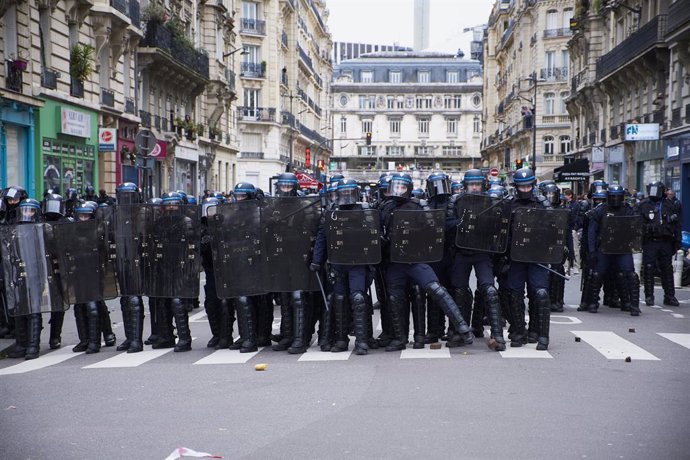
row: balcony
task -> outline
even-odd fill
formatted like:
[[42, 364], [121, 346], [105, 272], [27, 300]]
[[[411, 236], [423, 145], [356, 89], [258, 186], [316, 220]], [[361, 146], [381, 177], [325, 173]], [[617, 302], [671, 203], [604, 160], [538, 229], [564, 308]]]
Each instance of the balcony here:
[[681, 108], [679, 107], [672, 110], [671, 127], [672, 128], [676, 128], [680, 126], [681, 126], [682, 122], [681, 121]]
[[570, 121], [569, 115], [541, 115], [541, 124], [544, 125], [564, 124], [569, 125]]
[[125, 100], [124, 109], [125, 113], [134, 114], [136, 113], [135, 108], [135, 104], [134, 99], [130, 98], [125, 98]]
[[264, 78], [265, 71], [265, 67], [262, 63], [246, 62], [241, 62], [241, 72], [240, 76], [250, 78]]
[[583, 70], [579, 72], [572, 78], [571, 83], [571, 97], [575, 95], [578, 91], [586, 82], [586, 75], [587, 69], [583, 69]]
[[26, 61], [12, 60], [6, 60], [6, 70], [5, 85], [6, 89], [17, 92], [22, 92], [23, 84], [23, 73], [26, 69], [28, 63]]
[[240, 22], [240, 33], [256, 35], [266, 35], [266, 23], [262, 20], [243, 18]]
[[101, 105], [112, 108], [114, 108], [115, 104], [115, 99], [114, 92], [110, 90], [105, 88], [101, 88], [101, 92], [100, 99]]
[[128, 1], [126, 0], [110, 0], [110, 6], [126, 16], [128, 16], [129, 9], [128, 6]]
[[282, 111], [281, 114], [281, 124], [286, 125], [293, 127], [295, 126], [295, 118], [293, 114], [291, 112], [287, 111]]
[[248, 107], [238, 107], [238, 116], [241, 121], [262, 122], [275, 122], [275, 116], [276, 108]]
[[615, 126], [610, 127], [610, 140], [618, 139], [619, 137], [619, 130], [617, 125]]
[[667, 18], [665, 14], [657, 16], [647, 23], [609, 52], [601, 57], [597, 62], [597, 79], [600, 80], [636, 59], [642, 56], [657, 43], [663, 43], [666, 30]]
[[141, 125], [145, 127], [149, 128], [151, 127], [152, 117], [151, 113], [148, 112], [143, 110], [139, 110], [139, 115], [141, 119]]
[[572, 35], [572, 31], [568, 28], [558, 28], [554, 29], [548, 29], [544, 30], [543, 37], [546, 39], [553, 38], [570, 36]]
[[668, 15], [668, 19], [667, 36], [674, 32], [682, 26], [690, 21], [690, 7], [689, 9], [686, 1], [678, 0], [669, 6]]
[[264, 159], [264, 152], [240, 152], [240, 158], [247, 159]]
[[74, 97], [81, 98], [85, 97], [84, 96], [84, 86], [83, 82], [80, 81], [72, 78], [70, 82], [70, 95]]
[[299, 122], [299, 127], [300, 133], [311, 140], [317, 144], [324, 144], [328, 141], [326, 138], [316, 131], [311, 129], [300, 123]]
[[48, 89], [53, 89], [53, 90], [57, 89], [57, 85], [58, 79], [60, 75], [58, 72], [51, 69], [46, 69], [44, 68], [41, 75], [41, 86]]
[[299, 44], [297, 46], [299, 53], [300, 58], [302, 62], [306, 65], [307, 69], [313, 74], [315, 72], [313, 68], [313, 62], [312, 60]]
[[567, 81], [569, 71], [568, 67], [550, 67], [541, 69], [540, 74], [540, 78], [549, 81]]

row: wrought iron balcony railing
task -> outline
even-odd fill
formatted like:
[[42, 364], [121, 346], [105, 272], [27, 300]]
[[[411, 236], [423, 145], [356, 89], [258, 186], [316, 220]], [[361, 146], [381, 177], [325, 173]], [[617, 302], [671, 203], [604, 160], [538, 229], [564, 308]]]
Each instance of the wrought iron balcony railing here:
[[125, 98], [125, 103], [124, 105], [125, 113], [134, 114], [135, 114], [135, 104], [134, 99], [130, 98]]
[[260, 35], [266, 35], [266, 23], [262, 20], [243, 18], [240, 22], [240, 33], [246, 33]]
[[247, 77], [262, 78], [264, 77], [264, 67], [261, 63], [247, 62], [241, 62], [241, 76]]
[[74, 97], [83, 98], [84, 96], [84, 83], [76, 79], [72, 78], [70, 82], [70, 95]]
[[542, 68], [540, 72], [540, 78], [549, 81], [563, 81], [567, 80], [569, 72], [568, 67], [549, 67], [547, 68]]
[[161, 49], [167, 52], [176, 61], [207, 79], [209, 78], [209, 59], [207, 55], [193, 48], [179, 39], [174, 38], [171, 31], [161, 23], [148, 21], [146, 28], [146, 32], [140, 46], [145, 47], [153, 47]]
[[238, 113], [240, 120], [245, 121], [251, 121], [270, 122], [275, 121], [275, 116], [276, 108], [248, 107], [238, 107]]
[[57, 84], [60, 74], [56, 71], [49, 69], [44, 68], [41, 75], [41, 86], [48, 89], [53, 89], [53, 90], [57, 89]]
[[101, 95], [100, 100], [102, 105], [113, 108], [115, 104], [115, 99], [114, 92], [110, 90], [105, 88], [101, 88]]
[[18, 92], [22, 92], [23, 84], [23, 72], [25, 71], [27, 62], [23, 61], [6, 60], [6, 69], [5, 84], [6, 88], [12, 91]]

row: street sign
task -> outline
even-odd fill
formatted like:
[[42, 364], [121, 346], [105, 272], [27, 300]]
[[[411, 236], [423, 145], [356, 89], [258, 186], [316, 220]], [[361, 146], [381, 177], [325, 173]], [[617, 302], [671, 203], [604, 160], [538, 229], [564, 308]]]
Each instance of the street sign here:
[[135, 144], [137, 149], [140, 154], [144, 156], [148, 156], [152, 152], [156, 146], [157, 140], [155, 136], [151, 130], [145, 129], [140, 129], [135, 138]]
[[490, 172], [490, 176], [493, 177], [498, 177], [499, 175], [499, 170], [496, 168], [491, 168]]

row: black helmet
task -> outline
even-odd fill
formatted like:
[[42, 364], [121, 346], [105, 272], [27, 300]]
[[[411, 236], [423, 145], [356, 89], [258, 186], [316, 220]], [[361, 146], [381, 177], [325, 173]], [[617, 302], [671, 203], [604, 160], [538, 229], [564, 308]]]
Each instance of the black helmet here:
[[553, 207], [557, 207], [560, 203], [561, 199], [560, 188], [554, 183], [549, 183], [545, 185], [541, 189], [543, 194], [551, 204]]
[[88, 198], [94, 197], [96, 196], [95, 192], [95, 188], [91, 185], [87, 185], [85, 188], [85, 197]]
[[[516, 189], [516, 195], [518, 199], [530, 199], [533, 195], [534, 184], [536, 183], [536, 178], [532, 169], [528, 167], [524, 167], [515, 171], [513, 178], [513, 184]], [[530, 186], [530, 191], [520, 191], [518, 188], [522, 186]]]
[[153, 197], [149, 199], [148, 199], [147, 203], [149, 204], [156, 205], [161, 205], [162, 203], [162, 199], [157, 197]]
[[481, 192], [485, 191], [486, 187], [486, 179], [484, 174], [478, 169], [474, 168], [467, 171], [465, 173], [462, 181], [465, 191], [469, 191], [469, 185], [472, 184], [481, 186]]
[[350, 205], [357, 203], [360, 199], [360, 188], [356, 180], [352, 179], [340, 179], [337, 184], [337, 203], [339, 206]]
[[65, 212], [65, 205], [62, 196], [58, 194], [54, 193], [49, 193], [44, 197], [42, 209], [43, 214], [47, 217], [54, 218], [59, 218], [64, 216]]
[[16, 215], [18, 223], [35, 223], [41, 221], [41, 206], [40, 202], [32, 198], [26, 198], [21, 201], [18, 205], [16, 209]]
[[116, 189], [116, 196], [118, 204], [135, 204], [141, 202], [141, 197], [137, 185], [130, 182], [126, 182], [119, 185]]
[[338, 173], [339, 174], [335, 174], [332, 176], [331, 177], [329, 181], [330, 184], [337, 184], [337, 183], [345, 178], [343, 175]]
[[67, 201], [71, 201], [73, 202], [78, 200], [78, 191], [74, 188], [71, 187], [66, 190], [66, 193], [64, 199]]
[[404, 198], [409, 199], [411, 196], [413, 184], [410, 174], [399, 173], [395, 173], [390, 176], [388, 188], [388, 196]]
[[161, 196], [161, 205], [184, 205], [184, 197], [178, 192], [174, 191], [166, 193]]
[[187, 204], [193, 205], [197, 205], [198, 204], [197, 199], [195, 196], [187, 196]]
[[621, 185], [617, 184], [612, 184], [608, 187], [607, 200], [607, 205], [613, 208], [618, 208], [622, 206], [625, 200], [625, 190]]
[[256, 190], [255, 186], [251, 183], [247, 182], [241, 182], [236, 184], [234, 188], [234, 197], [235, 201], [251, 200], [256, 198]]
[[275, 195], [284, 197], [293, 196], [297, 196], [298, 182], [296, 175], [292, 173], [283, 173], [278, 176], [276, 183], [276, 188]]
[[184, 204], [188, 204], [188, 196], [186, 192], [182, 190], [176, 190], [175, 192], [179, 194], [182, 198], [183, 205]]
[[463, 189], [463, 186], [461, 181], [459, 181], [455, 180], [451, 182], [451, 193], [454, 195], [461, 193]]
[[11, 211], [16, 209], [21, 201], [27, 199], [28, 195], [25, 189], [21, 187], [17, 186], [11, 186], [3, 191], [2, 198], [2, 209], [5, 211]]
[[74, 214], [75, 218], [79, 221], [83, 221], [93, 219], [95, 216], [96, 210], [98, 207], [97, 203], [90, 201], [84, 201], [76, 206], [74, 210]]
[[201, 217], [203, 218], [215, 215], [217, 208], [217, 206], [221, 205], [221, 201], [214, 197], [207, 197], [202, 200], [201, 209]]
[[666, 191], [666, 187], [664, 183], [659, 181], [649, 183], [646, 188], [647, 190], [647, 194], [650, 200], [655, 201], [661, 200], [665, 195]]
[[504, 186], [500, 185], [494, 185], [487, 191], [487, 195], [493, 198], [496, 198], [501, 199], [507, 197], [508, 193], [508, 192]]
[[590, 189], [588, 195], [589, 198], [595, 200], [603, 200], [607, 198], [606, 192], [608, 188], [608, 184], [602, 180], [595, 180], [590, 185]]
[[451, 189], [450, 180], [447, 174], [443, 172], [436, 172], [431, 174], [427, 177], [426, 184], [426, 192], [430, 198], [435, 196], [442, 195], [451, 195]]

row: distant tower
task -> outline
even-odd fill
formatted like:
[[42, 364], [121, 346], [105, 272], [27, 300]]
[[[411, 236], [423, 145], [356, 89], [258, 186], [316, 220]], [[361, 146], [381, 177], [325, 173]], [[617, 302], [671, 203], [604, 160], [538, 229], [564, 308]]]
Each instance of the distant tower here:
[[429, 37], [430, 15], [430, 0], [414, 0], [414, 42], [413, 47], [415, 51], [423, 50], [429, 47]]

